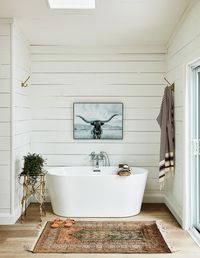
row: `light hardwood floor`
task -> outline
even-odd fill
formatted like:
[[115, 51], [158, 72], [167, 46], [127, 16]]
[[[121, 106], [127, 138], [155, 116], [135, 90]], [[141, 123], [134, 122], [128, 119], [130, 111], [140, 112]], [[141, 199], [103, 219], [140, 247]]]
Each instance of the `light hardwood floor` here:
[[[46, 220], [51, 220], [57, 217], [52, 212], [50, 204], [47, 204], [47, 215], [41, 224], [39, 221], [39, 212], [37, 204], [31, 204], [28, 208], [24, 224], [21, 224], [19, 220], [15, 225], [4, 226], [0, 226], [0, 257], [7, 258], [22, 258], [26, 257], [57, 258], [63, 257], [78, 258], [78, 257], [83, 258], [89, 257], [90, 258], [97, 258], [101, 257], [110, 258], [116, 257], [117, 258], [135, 257], [156, 258], [166, 258], [164, 257], [173, 258], [200, 258], [200, 247], [197, 246], [188, 233], [181, 229], [181, 228], [164, 204], [143, 204], [142, 211], [138, 216], [120, 219], [119, 217], [111, 220], [146, 220], [155, 220], [160, 222], [165, 229], [165, 236], [171, 246], [173, 253], [171, 254], [102, 254], [34, 254], [25, 250], [30, 248], [37, 238], [38, 234]], [[81, 220], [107, 220], [105, 219], [87, 218]]]

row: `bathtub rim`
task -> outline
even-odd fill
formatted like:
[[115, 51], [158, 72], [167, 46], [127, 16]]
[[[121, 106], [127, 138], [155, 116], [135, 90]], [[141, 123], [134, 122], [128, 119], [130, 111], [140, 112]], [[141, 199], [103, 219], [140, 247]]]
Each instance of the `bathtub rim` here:
[[[117, 170], [119, 168], [116, 166], [105, 166], [107, 167], [101, 166], [100, 168], [96, 168], [92, 166], [63, 166], [61, 167], [48, 167], [44, 168], [47, 170], [47, 176], [51, 176], [62, 177], [60, 176], [67, 177], [76, 177], [81, 176], [79, 177], [84, 177], [89, 176], [87, 177], [102, 176], [106, 176], [106, 177], [110, 176], [114, 177], [114, 176], [122, 178], [128, 178], [134, 176], [139, 176], [144, 175], [148, 176], [149, 171], [148, 170], [148, 169], [141, 167], [134, 167], [132, 166], [129, 168], [134, 169], [136, 170], [136, 171], [130, 174], [130, 176], [120, 176], [114, 173], [114, 171], [113, 170], [113, 174], [106, 174], [102, 172], [95, 172], [91, 171], [88, 173], [87, 174], [83, 172], [81, 173], [79, 172], [78, 174], [76, 170], [73, 172], [64, 171], [64, 173], [61, 172], [63, 171], [57, 171], [55, 172], [56, 169], [66, 169], [64, 168], [70, 169], [74, 169], [76, 168], [77, 170], [82, 168], [87, 169], [85, 168], [93, 169], [112, 168]], [[69, 174], [66, 173], [68, 172]], [[138, 169], [138, 172], [137, 170]]]

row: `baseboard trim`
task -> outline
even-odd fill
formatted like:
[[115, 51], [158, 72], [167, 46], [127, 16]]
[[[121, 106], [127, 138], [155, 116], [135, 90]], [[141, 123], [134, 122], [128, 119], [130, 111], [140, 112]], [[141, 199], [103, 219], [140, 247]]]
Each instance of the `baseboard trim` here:
[[182, 211], [180, 207], [176, 202], [171, 200], [169, 197], [170, 196], [164, 195], [164, 202], [165, 204], [168, 208], [177, 221], [180, 225], [182, 228], [183, 224], [182, 215]]
[[[146, 192], [144, 195], [143, 203], [165, 203], [165, 204], [176, 219], [178, 223], [182, 226], [182, 215], [181, 217], [182, 212], [180, 207], [173, 201], [167, 196], [164, 193], [160, 192]], [[8, 225], [15, 224], [16, 222], [19, 218], [21, 214], [21, 210], [19, 206], [15, 211], [14, 214], [8, 213], [4, 213], [0, 214], [0, 225]], [[47, 196], [46, 201], [47, 202], [51, 201], [50, 200], [49, 196]]]
[[21, 214], [21, 211], [19, 206], [12, 215], [12, 213], [4, 213], [0, 214], [0, 225], [12, 225], [16, 223], [16, 222], [19, 218]]
[[164, 196], [162, 192], [160, 191], [157, 191], [153, 192], [145, 192], [143, 200], [143, 203], [164, 203]]
[[[162, 192], [148, 192], [144, 194], [143, 202], [146, 203], [164, 203], [164, 194], [163, 196]], [[45, 202], [51, 202], [50, 196], [48, 194], [45, 198]], [[37, 202], [34, 198], [30, 198], [30, 202], [33, 203], [37, 203]]]
[[192, 228], [193, 229], [189, 229], [188, 231], [193, 240], [194, 240], [197, 244], [200, 248], [200, 236], [199, 231], [198, 233], [196, 229]]
[[[144, 195], [143, 202], [146, 203], [164, 203], [164, 198], [163, 193], [159, 191], [154, 191], [156, 192], [146, 192]], [[50, 196], [48, 195], [46, 195], [45, 198], [45, 202], [51, 202]], [[33, 203], [37, 202], [34, 198], [30, 198], [30, 202]]]

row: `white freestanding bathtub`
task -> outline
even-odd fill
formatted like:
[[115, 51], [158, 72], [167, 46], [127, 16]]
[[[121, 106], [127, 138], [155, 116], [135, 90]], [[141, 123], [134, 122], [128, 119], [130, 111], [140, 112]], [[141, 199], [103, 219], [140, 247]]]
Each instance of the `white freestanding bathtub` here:
[[132, 167], [130, 176], [117, 176], [118, 167], [111, 166], [109, 167], [102, 167], [98, 168], [90, 167], [67, 167], [49, 168], [47, 176], [47, 184], [54, 213], [61, 216], [70, 217], [123, 217], [136, 215], [140, 212], [148, 171], [142, 168]]

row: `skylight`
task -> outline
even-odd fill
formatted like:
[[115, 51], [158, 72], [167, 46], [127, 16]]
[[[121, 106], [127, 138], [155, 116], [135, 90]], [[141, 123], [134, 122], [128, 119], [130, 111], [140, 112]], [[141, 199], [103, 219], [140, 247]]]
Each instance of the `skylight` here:
[[48, 0], [49, 5], [51, 9], [95, 9], [95, 0]]

